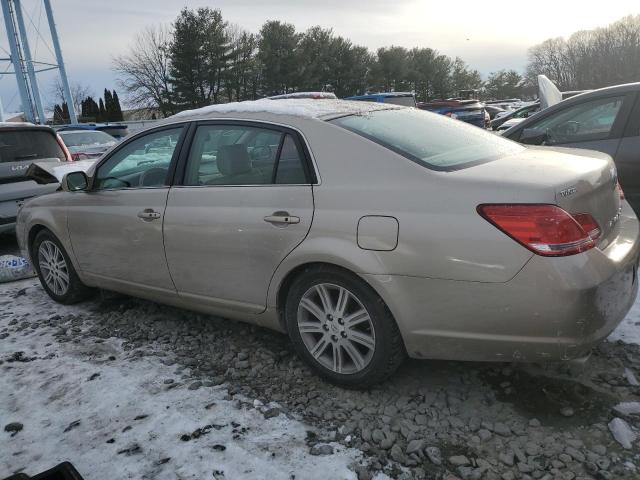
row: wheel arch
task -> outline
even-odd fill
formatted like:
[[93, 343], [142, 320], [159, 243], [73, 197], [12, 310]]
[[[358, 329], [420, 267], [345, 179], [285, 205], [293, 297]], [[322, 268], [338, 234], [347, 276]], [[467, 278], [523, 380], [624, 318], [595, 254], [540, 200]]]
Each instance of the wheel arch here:
[[278, 317], [278, 321], [281, 328], [286, 331], [284, 312], [284, 307], [288, 293], [294, 281], [302, 274], [309, 271], [326, 269], [335, 270], [340, 270], [348, 274], [356, 277], [375, 292], [397, 325], [398, 323], [396, 318], [384, 297], [378, 289], [355, 271], [340, 264], [320, 260], [316, 261], [310, 261], [299, 264], [288, 271], [279, 283], [276, 290], [275, 305]]

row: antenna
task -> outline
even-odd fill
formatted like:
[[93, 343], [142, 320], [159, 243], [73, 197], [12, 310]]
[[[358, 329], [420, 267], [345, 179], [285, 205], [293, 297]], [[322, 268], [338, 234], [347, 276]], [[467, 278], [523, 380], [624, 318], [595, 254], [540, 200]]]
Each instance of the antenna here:
[[[22, 9], [21, 0], [0, 0], [10, 49], [10, 58], [0, 58], [0, 61], [9, 61], [13, 67], [13, 72], [5, 72], [15, 75], [25, 117], [27, 121], [35, 123], [46, 124], [46, 119], [36, 73], [58, 68], [63, 89], [63, 95], [69, 111], [71, 123], [77, 123], [77, 118], [67, 76], [57, 31], [50, 2], [50, 0], [42, 0], [47, 17], [56, 59], [56, 64], [37, 61], [32, 58]], [[2, 107], [0, 103], [0, 118], [2, 115]], [[36, 32], [41, 36], [39, 31]]]

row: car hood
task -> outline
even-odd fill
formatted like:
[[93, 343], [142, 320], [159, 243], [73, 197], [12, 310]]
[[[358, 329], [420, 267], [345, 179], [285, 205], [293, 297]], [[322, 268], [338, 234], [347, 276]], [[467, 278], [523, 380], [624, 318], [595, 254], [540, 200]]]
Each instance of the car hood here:
[[55, 162], [33, 162], [29, 167], [24, 177], [34, 180], [38, 184], [60, 183], [65, 174], [76, 171], [83, 171], [88, 173], [94, 166], [97, 160], [83, 160], [79, 161], [54, 163]]

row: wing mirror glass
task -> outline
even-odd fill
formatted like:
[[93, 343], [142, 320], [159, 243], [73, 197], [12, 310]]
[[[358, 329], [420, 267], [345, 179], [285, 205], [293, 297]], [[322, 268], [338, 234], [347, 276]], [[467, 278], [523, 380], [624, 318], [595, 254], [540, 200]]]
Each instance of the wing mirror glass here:
[[525, 128], [522, 132], [519, 141], [524, 144], [531, 145], [542, 145], [546, 143], [548, 139], [548, 135], [546, 131], [541, 129], [533, 128]]
[[83, 191], [87, 189], [89, 184], [87, 176], [85, 172], [81, 171], [77, 171], [75, 172], [71, 172], [65, 175], [62, 182], [63, 190], [73, 192], [76, 191]]

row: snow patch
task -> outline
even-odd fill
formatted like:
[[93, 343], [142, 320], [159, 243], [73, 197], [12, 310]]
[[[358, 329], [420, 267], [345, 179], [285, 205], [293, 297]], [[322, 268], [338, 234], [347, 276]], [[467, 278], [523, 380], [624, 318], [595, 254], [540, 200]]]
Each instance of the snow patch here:
[[252, 101], [246, 101], [212, 105], [196, 109], [182, 111], [170, 118], [193, 116], [200, 116], [231, 113], [264, 113], [313, 118], [318, 118], [330, 115], [362, 114], [377, 110], [400, 108], [407, 108], [391, 104], [327, 99], [294, 99], [288, 98], [275, 101], [270, 99], [263, 99]]
[[17, 331], [8, 324], [14, 319], [34, 325], [55, 315], [87, 315], [86, 307], [58, 305], [49, 300], [34, 279], [0, 285], [0, 300], [10, 300], [0, 313], [0, 330], [14, 331], [0, 343], [0, 417], [4, 423], [21, 422], [25, 427], [13, 437], [0, 430], [0, 479], [18, 470], [33, 475], [66, 460], [71, 461], [85, 478], [95, 480], [121, 478], [152, 479], [253, 478], [288, 479], [293, 477], [308, 479], [355, 479], [356, 475], [347, 467], [362, 456], [359, 451], [332, 442], [334, 454], [325, 456], [311, 456], [305, 442], [307, 426], [282, 414], [268, 420], [259, 410], [230, 401], [223, 387], [202, 387], [190, 391], [181, 374], [155, 356], [138, 358], [113, 338], [104, 341], [78, 334], [76, 342], [59, 343], [53, 334], [54, 328], [38, 326]]
[[627, 449], [631, 449], [633, 442], [638, 438], [626, 421], [616, 417], [609, 422], [608, 426], [614, 438], [623, 448]]

